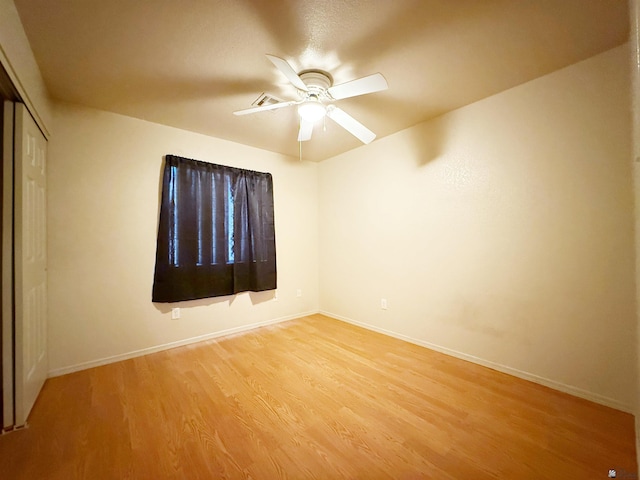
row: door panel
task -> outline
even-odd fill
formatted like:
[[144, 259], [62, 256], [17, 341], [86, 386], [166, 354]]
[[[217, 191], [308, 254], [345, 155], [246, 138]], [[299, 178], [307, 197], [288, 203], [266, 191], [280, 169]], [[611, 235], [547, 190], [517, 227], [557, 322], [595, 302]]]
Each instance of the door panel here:
[[16, 426], [24, 425], [47, 376], [48, 366], [47, 349], [46, 280], [46, 140], [23, 104], [15, 104], [15, 145], [22, 147], [15, 149], [15, 291], [15, 398]]
[[2, 425], [3, 429], [10, 429], [14, 424], [14, 403], [13, 330], [13, 307], [14, 303], [13, 290], [13, 159], [14, 125], [14, 103], [6, 100], [3, 104], [2, 175], [2, 248], [1, 305], [2, 327], [2, 385], [3, 400]]

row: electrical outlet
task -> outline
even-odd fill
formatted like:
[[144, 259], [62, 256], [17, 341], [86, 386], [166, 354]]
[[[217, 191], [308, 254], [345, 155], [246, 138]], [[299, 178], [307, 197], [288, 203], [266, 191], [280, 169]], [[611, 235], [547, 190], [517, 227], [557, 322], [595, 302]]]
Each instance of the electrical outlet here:
[[301, 289], [297, 289], [297, 297], [302, 297], [302, 291]]
[[381, 309], [386, 310], [387, 310], [388, 307], [387, 300], [383, 298], [382, 300], [381, 298]]
[[274, 291], [273, 297], [273, 301], [278, 301], [278, 295], [277, 291]]
[[180, 308], [172, 308], [171, 312], [171, 316], [172, 320], [176, 320], [181, 318], [181, 315]]

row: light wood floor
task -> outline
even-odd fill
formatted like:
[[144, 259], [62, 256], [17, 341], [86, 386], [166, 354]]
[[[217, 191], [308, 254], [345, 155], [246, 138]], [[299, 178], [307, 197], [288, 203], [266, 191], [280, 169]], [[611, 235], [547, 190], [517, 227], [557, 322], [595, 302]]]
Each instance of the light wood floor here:
[[633, 416], [519, 379], [319, 315], [271, 326], [244, 334], [154, 354], [48, 380], [30, 418], [30, 428], [0, 437], [0, 479], [33, 479], [218, 479], [222, 478], [291, 479], [505, 479], [606, 479], [609, 469], [636, 474]]

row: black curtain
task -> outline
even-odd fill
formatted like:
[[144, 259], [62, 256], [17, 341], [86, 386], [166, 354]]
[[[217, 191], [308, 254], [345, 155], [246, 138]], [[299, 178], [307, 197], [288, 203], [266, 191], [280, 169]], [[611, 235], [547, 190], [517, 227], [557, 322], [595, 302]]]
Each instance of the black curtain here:
[[171, 302], [228, 295], [244, 291], [263, 291], [277, 288], [272, 175], [267, 174], [167, 155], [165, 161], [152, 300], [156, 302]]

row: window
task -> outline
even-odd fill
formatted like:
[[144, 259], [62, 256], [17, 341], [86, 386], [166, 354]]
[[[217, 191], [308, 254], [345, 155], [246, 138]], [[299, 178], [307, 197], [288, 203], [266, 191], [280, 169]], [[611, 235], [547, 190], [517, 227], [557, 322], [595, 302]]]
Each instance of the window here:
[[262, 291], [276, 288], [276, 268], [272, 178], [270, 174], [240, 169], [167, 155], [165, 161], [153, 291], [153, 302], [171, 302], [235, 294], [244, 291]]

